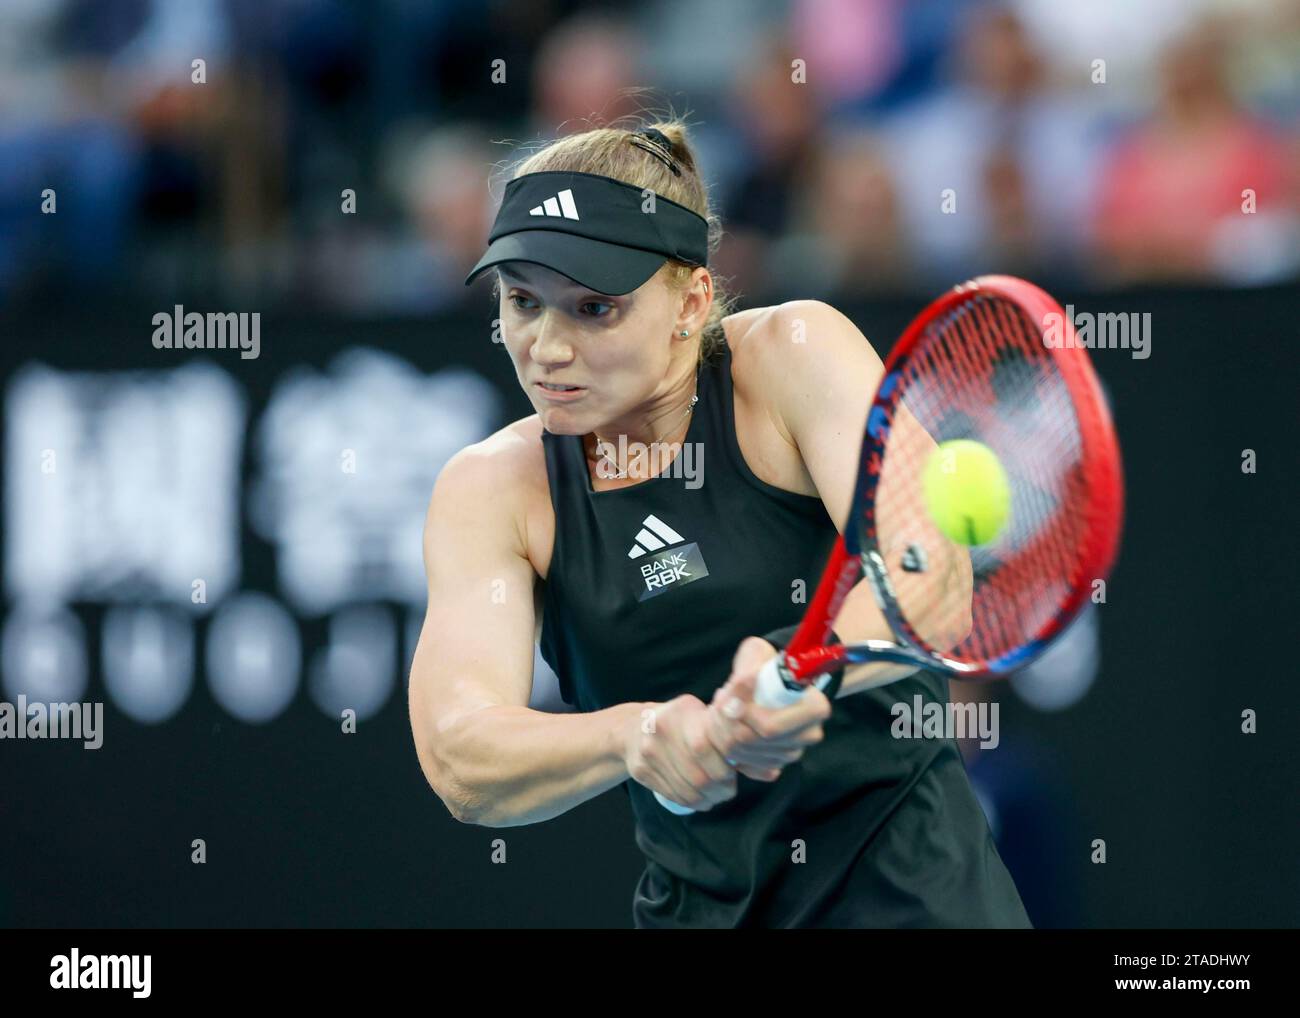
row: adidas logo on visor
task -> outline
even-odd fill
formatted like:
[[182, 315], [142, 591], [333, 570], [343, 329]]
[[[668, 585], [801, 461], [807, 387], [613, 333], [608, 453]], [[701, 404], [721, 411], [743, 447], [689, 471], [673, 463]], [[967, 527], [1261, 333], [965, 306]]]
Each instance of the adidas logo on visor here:
[[635, 559], [651, 551], [656, 551], [669, 545], [680, 543], [685, 539], [672, 528], [652, 514], [643, 519], [643, 527], [636, 536], [634, 544], [628, 553], [628, 558]]
[[566, 189], [559, 192], [556, 196], [546, 199], [542, 204], [531, 209], [529, 214], [533, 216], [544, 216], [579, 220], [579, 216], [571, 189]]

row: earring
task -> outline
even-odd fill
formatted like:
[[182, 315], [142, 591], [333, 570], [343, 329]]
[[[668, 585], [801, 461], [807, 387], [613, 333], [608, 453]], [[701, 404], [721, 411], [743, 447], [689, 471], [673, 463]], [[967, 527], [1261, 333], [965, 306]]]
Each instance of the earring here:
[[682, 337], [686, 337], [689, 336], [689, 332], [687, 330], [683, 330], [679, 333]]

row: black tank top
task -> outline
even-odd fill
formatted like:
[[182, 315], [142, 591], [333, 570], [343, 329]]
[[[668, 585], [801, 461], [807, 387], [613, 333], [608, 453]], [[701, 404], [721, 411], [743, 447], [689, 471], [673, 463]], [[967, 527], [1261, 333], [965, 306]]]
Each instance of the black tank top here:
[[[946, 704], [947, 680], [922, 672], [897, 683], [837, 700], [821, 741], [771, 784], [739, 777], [736, 798], [705, 813], [680, 818], [662, 809], [645, 786], [627, 780], [639, 846], [648, 861], [633, 898], [637, 927], [954, 926], [1026, 926], [1030, 924], [969, 783], [961, 756], [953, 740], [891, 738], [892, 704], [919, 696]], [[545, 594], [541, 654], [557, 674], [565, 701], [589, 712], [630, 701], [663, 702], [689, 691], [707, 703], [726, 678], [739, 641], [798, 621], [838, 533], [820, 499], [779, 489], [758, 478], [745, 463], [735, 432], [730, 349], [724, 349], [700, 368], [697, 404], [677, 459], [658, 475], [628, 487], [594, 491], [580, 436], [542, 435], [556, 530]]]

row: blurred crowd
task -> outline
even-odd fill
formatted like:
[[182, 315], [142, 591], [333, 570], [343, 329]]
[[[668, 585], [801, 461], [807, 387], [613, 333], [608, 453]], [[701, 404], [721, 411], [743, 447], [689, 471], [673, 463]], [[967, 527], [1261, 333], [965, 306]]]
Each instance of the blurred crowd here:
[[[646, 109], [686, 114], [725, 234], [715, 267], [743, 297], [784, 299], [935, 290], [977, 272], [1002, 271], [1093, 287], [1185, 281], [1254, 286], [1300, 276], [1300, 0], [646, 0], [630, 3], [565, 0], [5, 0], [0, 6], [0, 299], [94, 293], [200, 294], [368, 313], [423, 313], [485, 300], [461, 281], [481, 252], [500, 195], [499, 176], [522, 144], [533, 144]], [[344, 214], [345, 188], [355, 193], [355, 214]]]

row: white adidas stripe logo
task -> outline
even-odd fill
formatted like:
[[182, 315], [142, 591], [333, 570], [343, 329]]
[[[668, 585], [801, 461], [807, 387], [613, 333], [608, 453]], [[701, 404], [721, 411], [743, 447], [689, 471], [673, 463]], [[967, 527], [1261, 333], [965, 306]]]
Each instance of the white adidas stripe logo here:
[[636, 536], [634, 546], [628, 551], [628, 558], [636, 559], [650, 551], [656, 551], [669, 545], [679, 543], [686, 540], [668, 525], [652, 514], [643, 519], [643, 527]]
[[536, 216], [560, 217], [575, 220], [580, 219], [571, 189], [566, 189], [559, 192], [556, 196], [546, 199], [542, 204], [531, 209], [529, 215]]

